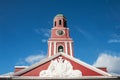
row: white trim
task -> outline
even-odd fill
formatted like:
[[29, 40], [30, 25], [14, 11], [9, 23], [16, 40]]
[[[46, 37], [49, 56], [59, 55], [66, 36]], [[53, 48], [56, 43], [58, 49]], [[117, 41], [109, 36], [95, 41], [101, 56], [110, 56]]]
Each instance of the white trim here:
[[68, 54], [68, 49], [67, 46], [68, 48], [67, 43], [69, 42], [65, 42], [65, 46], [66, 54]]
[[56, 42], [54, 42], [54, 56], [56, 53]]
[[72, 54], [72, 44], [71, 46], [72, 42], [69, 42], [70, 50], [70, 56], [74, 56]]
[[62, 41], [60, 40], [67, 41], [65, 40], [72, 41], [73, 42], [72, 38], [49, 38], [48, 42], [51, 41], [55, 40]]
[[[11, 76], [0, 76], [0, 78], [7, 78], [11, 78]], [[5, 79], [3, 79], [3, 80], [4, 80]]]
[[45, 63], [51, 60], [60, 55], [64, 56], [70, 59], [71, 60], [72, 60], [77, 63], [86, 67], [102, 75], [107, 76], [112, 76], [112, 75], [95, 67], [92, 66], [80, 60], [76, 59], [75, 58], [65, 54], [66, 53], [57, 53], [57, 54], [48, 58], [46, 58], [37, 63], [33, 65], [28, 68], [22, 70], [15, 73], [14, 76], [20, 75], [32, 69]]
[[51, 29], [51, 30], [54, 29], [68, 29], [69, 31], [69, 28], [63, 27], [54, 27], [54, 25]]
[[63, 55], [68, 58], [72, 60], [81, 65], [81, 64], [86, 67], [102, 75], [108, 76], [112, 76], [112, 75], [106, 72], [99, 69], [88, 64], [82, 61], [68, 55], [66, 55], [62, 53], [62, 55]]
[[28, 68], [30, 66], [15, 66], [15, 68]]
[[28, 68], [21, 70], [13, 74], [14, 75], [16, 76], [26, 72], [36, 67], [45, 63], [46, 62], [47, 62], [60, 55], [62, 53], [58, 53], [58, 54], [51, 56], [48, 58], [46, 58], [37, 63], [36, 63]]
[[51, 55], [51, 46], [52, 42], [49, 42], [49, 58]]
[[[55, 43], [60, 42], [64, 42], [64, 43], [69, 41], [64, 40], [66, 41], [47, 41], [50, 42], [57, 42]], [[70, 41], [68, 42], [72, 42], [74, 41]]]
[[21, 79], [25, 79], [29, 80], [27, 79], [31, 80], [35, 79], [36, 80], [40, 80], [41, 79], [42, 80], [47, 79], [51, 80], [56, 79], [64, 79], [64, 80], [68, 79], [73, 80], [71, 79], [75, 80], [78, 79], [82, 80], [85, 79], [89, 80], [93, 79], [91, 80], [96, 79], [112, 79], [110, 80], [115, 79], [119, 78], [117, 77], [119, 76], [83, 76], [79, 78], [78, 77], [74, 78], [68, 78], [60, 77], [62, 78], [54, 77], [55, 78], [51, 77], [53, 78], [49, 77], [45, 77], [31, 76], [15, 76], [11, 78], [14, 79], [18, 79], [16, 80]]

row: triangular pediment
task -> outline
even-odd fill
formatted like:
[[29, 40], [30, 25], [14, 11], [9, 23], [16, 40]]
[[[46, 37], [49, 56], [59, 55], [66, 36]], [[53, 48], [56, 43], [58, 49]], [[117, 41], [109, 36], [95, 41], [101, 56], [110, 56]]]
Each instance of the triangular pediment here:
[[[65, 75], [66, 73], [66, 76], [74, 74], [77, 74], [81, 76], [79, 77], [84, 76], [111, 76], [110, 74], [101, 70], [86, 63], [82, 61], [70, 56], [65, 54], [66, 53], [59, 53], [55, 55], [44, 59], [37, 63], [27, 68], [22, 70], [15, 73], [14, 76], [39, 76], [39, 78], [42, 73], [43, 77], [45, 75], [49, 76], [53, 76], [52, 73], [55, 72], [53, 73], [57, 72], [56, 73], [55, 75], [63, 73], [63, 71]], [[60, 60], [64, 62], [60, 63], [59, 64], [58, 58], [60, 58], [61, 56], [62, 60]], [[64, 70], [68, 70], [66, 71], [64, 72]], [[49, 72], [52, 71], [53, 71], [53, 72]]]

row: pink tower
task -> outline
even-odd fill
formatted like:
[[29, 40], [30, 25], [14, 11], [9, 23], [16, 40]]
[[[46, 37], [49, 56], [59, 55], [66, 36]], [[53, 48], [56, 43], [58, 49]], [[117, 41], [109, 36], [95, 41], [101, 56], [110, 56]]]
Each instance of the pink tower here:
[[48, 41], [48, 57], [52, 56], [58, 53], [62, 53], [67, 54], [71, 56], [74, 56], [73, 51], [73, 41], [70, 37], [69, 32], [69, 28], [67, 28], [67, 23], [66, 18], [61, 14], [59, 14], [55, 16], [53, 23], [53, 28], [51, 30], [51, 36]]

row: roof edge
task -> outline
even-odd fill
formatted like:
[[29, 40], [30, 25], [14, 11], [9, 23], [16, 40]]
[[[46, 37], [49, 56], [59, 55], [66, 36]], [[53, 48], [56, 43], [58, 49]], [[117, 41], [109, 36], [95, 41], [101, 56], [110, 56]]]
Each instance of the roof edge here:
[[15, 73], [14, 72], [14, 76], [17, 76], [22, 74], [36, 67], [38, 67], [38, 66], [43, 64], [51, 60], [60, 55], [62, 55], [70, 59], [79, 64], [81, 64], [86, 67], [96, 72], [105, 76], [112, 76], [112, 75], [95, 67], [88, 64], [84, 62], [73, 57], [63, 53], [59, 53], [55, 55], [44, 59], [39, 62], [34, 64], [31, 66], [27, 68], [22, 70]]

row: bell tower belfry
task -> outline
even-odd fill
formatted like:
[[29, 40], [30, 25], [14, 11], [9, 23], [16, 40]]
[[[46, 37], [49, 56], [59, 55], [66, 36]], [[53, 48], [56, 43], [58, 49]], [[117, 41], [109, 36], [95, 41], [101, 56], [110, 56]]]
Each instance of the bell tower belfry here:
[[67, 28], [67, 23], [66, 18], [62, 15], [64, 14], [59, 14], [57, 15], [56, 15], [53, 21], [53, 28], [51, 30], [51, 36], [48, 41], [48, 57], [50, 57], [54, 55], [59, 53], [63, 53], [69, 55], [70, 56], [74, 56], [73, 51], [73, 40], [70, 38], [69, 33], [69, 28]]

